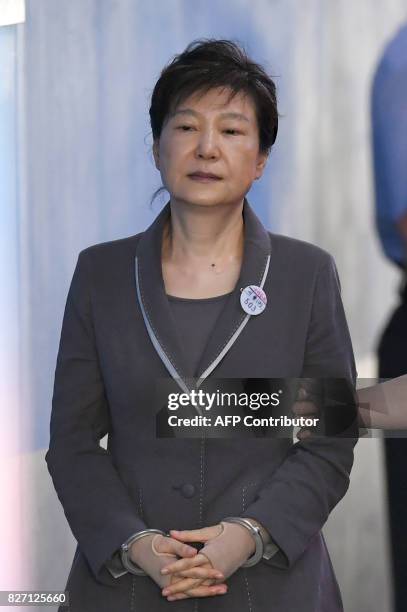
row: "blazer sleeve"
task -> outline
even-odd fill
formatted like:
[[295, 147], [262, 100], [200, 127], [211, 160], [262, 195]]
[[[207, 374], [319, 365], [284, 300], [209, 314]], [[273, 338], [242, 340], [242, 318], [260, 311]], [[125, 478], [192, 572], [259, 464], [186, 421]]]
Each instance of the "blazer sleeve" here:
[[[353, 462], [353, 449], [357, 439], [357, 425], [350, 429], [352, 437], [310, 437], [293, 445], [284, 461], [262, 486], [255, 500], [250, 504], [242, 515], [248, 518], [254, 518], [266, 528], [280, 550], [269, 559], [262, 559], [265, 563], [284, 569], [289, 569], [306, 549], [311, 540], [321, 530], [331, 511], [348, 490], [350, 473]], [[340, 286], [335, 264], [331, 256], [325, 253], [316, 277], [302, 376], [318, 378], [332, 377], [345, 379], [352, 389], [355, 384], [356, 372], [351, 342], [340, 295]]]
[[103, 584], [113, 585], [117, 583], [107, 569], [105, 563], [131, 534], [147, 528], [137, 512], [135, 505], [112, 461], [111, 453], [100, 446], [100, 440], [110, 429], [109, 409], [98, 359], [92, 316], [90, 285], [87, 264], [87, 250], [80, 253], [70, 286], [65, 308], [55, 374], [50, 425], [50, 443], [45, 459], [58, 496], [71, 529], [96, 579]]

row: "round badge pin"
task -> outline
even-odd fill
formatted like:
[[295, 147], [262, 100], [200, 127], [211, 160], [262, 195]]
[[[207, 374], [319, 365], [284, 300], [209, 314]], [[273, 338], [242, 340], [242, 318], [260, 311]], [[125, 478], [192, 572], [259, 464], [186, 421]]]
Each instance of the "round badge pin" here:
[[257, 315], [262, 313], [266, 307], [267, 303], [267, 298], [265, 293], [261, 287], [253, 285], [251, 285], [244, 288], [241, 293], [240, 300], [241, 305], [244, 311], [248, 314], [253, 315]]

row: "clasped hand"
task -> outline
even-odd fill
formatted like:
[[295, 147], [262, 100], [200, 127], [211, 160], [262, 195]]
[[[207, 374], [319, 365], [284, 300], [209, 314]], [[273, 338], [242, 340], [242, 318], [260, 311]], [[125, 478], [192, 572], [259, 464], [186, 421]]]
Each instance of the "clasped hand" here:
[[[170, 529], [170, 537], [156, 535], [153, 539], [153, 547], [160, 560], [160, 568], [155, 576], [148, 572], [162, 589], [162, 594], [170, 601], [192, 597], [206, 597], [227, 593], [227, 586], [224, 581], [230, 575], [253, 553], [255, 547], [253, 539], [248, 531], [240, 525], [221, 523], [200, 529], [180, 531]], [[133, 560], [142, 568], [144, 555], [140, 549], [134, 551]], [[188, 545], [188, 542], [201, 542], [205, 545], [199, 552], [193, 547]], [[148, 538], [143, 538], [140, 543]]]

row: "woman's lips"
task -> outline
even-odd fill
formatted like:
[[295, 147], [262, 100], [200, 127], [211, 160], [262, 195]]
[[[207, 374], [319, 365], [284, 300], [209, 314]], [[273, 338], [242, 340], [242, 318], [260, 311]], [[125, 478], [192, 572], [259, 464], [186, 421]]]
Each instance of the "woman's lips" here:
[[210, 182], [214, 182], [222, 180], [221, 177], [211, 175], [207, 175], [198, 173], [199, 174], [192, 174], [188, 175], [190, 179], [197, 181], [206, 183]]

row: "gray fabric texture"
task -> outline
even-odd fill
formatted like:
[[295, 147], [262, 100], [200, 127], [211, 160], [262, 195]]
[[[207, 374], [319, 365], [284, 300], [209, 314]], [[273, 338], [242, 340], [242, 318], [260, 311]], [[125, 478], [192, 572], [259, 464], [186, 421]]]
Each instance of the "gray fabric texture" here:
[[226, 301], [230, 293], [210, 298], [195, 299], [182, 298], [166, 294], [173, 314], [181, 345], [184, 352], [190, 365], [194, 377], [198, 374], [197, 370], [199, 362], [209, 336]]

